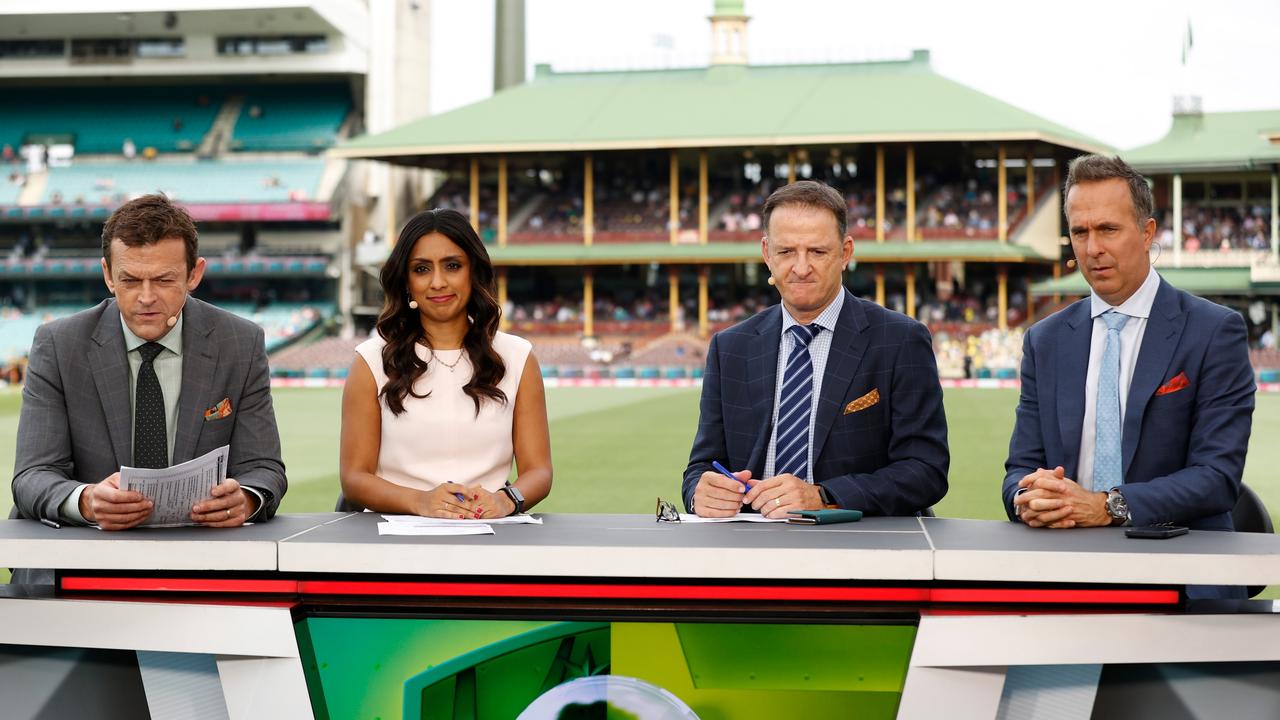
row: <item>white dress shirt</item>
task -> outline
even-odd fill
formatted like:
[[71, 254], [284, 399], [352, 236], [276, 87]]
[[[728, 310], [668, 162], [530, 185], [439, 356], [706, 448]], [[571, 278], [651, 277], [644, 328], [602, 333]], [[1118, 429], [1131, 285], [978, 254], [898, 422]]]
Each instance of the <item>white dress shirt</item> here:
[[[826, 365], [835, 329], [844, 302], [844, 291], [842, 287], [834, 299], [810, 324], [817, 323], [823, 329], [810, 341], [809, 348], [813, 374], [813, 386], [809, 422], [809, 440], [807, 452], [808, 482], [814, 483], [813, 433], [818, 403]], [[775, 380], [775, 392], [772, 422], [765, 463], [764, 478], [775, 476], [777, 427], [780, 397], [783, 385], [785, 368], [790, 354], [796, 343], [794, 335], [788, 331], [790, 327], [798, 324], [783, 304], [782, 309], [782, 326]]]
[[1092, 291], [1090, 296], [1091, 314], [1093, 322], [1088, 366], [1085, 387], [1085, 405], [1077, 477], [1073, 479], [1085, 489], [1102, 492], [1111, 488], [1092, 488], [1096, 438], [1096, 410], [1098, 387], [1098, 378], [1108, 330], [1105, 322], [1099, 317], [1111, 309], [1130, 317], [1120, 332], [1120, 349], [1118, 389], [1122, 425], [1127, 406], [1127, 397], [1145, 330], [1160, 283], [1160, 275], [1151, 267], [1147, 278], [1137, 291], [1120, 305], [1113, 308]]

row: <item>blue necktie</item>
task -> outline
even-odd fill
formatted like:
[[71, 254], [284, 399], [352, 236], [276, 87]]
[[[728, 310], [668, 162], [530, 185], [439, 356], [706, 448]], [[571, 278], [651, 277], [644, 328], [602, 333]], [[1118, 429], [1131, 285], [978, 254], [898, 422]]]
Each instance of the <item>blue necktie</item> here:
[[1098, 378], [1098, 390], [1096, 402], [1094, 472], [1091, 490], [1105, 491], [1123, 484], [1122, 463], [1122, 429], [1119, 394], [1119, 380], [1121, 341], [1120, 332], [1130, 317], [1115, 311], [1108, 311], [1101, 316], [1107, 327], [1107, 335]]
[[789, 329], [795, 340], [784, 371], [784, 379], [779, 401], [778, 423], [775, 445], [776, 453], [775, 474], [790, 473], [801, 479], [808, 479], [809, 430], [813, 390], [813, 371], [808, 345], [822, 328], [816, 324], [806, 325], [793, 325]]

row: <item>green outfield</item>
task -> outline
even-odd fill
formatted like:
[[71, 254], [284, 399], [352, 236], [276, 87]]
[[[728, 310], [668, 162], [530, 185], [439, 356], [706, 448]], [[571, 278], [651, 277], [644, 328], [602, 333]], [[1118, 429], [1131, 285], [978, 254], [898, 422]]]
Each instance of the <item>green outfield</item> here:
[[[697, 422], [698, 390], [658, 388], [556, 388], [547, 390], [555, 473], [554, 492], [537, 510], [547, 512], [653, 513], [656, 496], [678, 502], [680, 479]], [[1013, 390], [951, 389], [945, 395], [952, 456], [949, 494], [935, 510], [943, 517], [1004, 518], [999, 499], [999, 486], [1018, 393]], [[290, 489], [282, 504], [282, 512], [331, 511], [338, 489], [337, 469], [340, 389], [281, 389], [274, 392]], [[1280, 445], [1274, 441], [1280, 431], [1280, 395], [1259, 394], [1244, 481], [1257, 490], [1273, 513], [1280, 507], [1280, 481], [1274, 470], [1280, 466]], [[14, 391], [0, 392], [0, 438], [0, 467], [12, 468], [20, 395]], [[9, 483], [0, 486], [0, 507], [6, 514], [11, 503]]]

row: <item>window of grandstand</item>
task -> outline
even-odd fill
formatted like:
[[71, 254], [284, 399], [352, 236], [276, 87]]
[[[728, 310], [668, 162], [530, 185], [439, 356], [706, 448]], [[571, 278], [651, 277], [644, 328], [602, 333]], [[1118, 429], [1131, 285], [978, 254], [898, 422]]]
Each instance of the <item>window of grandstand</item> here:
[[13, 59], [27, 59], [60, 58], [66, 55], [66, 41], [61, 39], [33, 39], [31, 40], [0, 40], [0, 58]]
[[324, 53], [329, 51], [329, 41], [325, 35], [302, 35], [298, 36], [220, 36], [217, 42], [219, 55], [275, 55]]
[[181, 38], [149, 38], [136, 40], [136, 56], [140, 58], [177, 58], [186, 56], [185, 40]]
[[133, 41], [126, 38], [78, 38], [71, 41], [71, 62], [76, 63], [128, 63], [132, 59]]

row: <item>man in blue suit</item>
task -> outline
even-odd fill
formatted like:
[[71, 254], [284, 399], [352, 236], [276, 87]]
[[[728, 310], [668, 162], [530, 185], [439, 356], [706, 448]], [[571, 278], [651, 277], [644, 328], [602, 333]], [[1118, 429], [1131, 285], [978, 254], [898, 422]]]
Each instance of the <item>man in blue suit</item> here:
[[[801, 181], [776, 190], [764, 204], [762, 254], [783, 302], [712, 337], [702, 389], [699, 426], [683, 481], [683, 497], [688, 510], [704, 517], [729, 517], [749, 508], [776, 519], [796, 510], [835, 507], [860, 510], [869, 515], [911, 515], [932, 506], [946, 493], [949, 456], [942, 394], [929, 332], [920, 322], [853, 296], [842, 286], [842, 273], [853, 256], [853, 238], [847, 234], [846, 204], [840, 193], [819, 182]], [[734, 472], [736, 481], [714, 470], [711, 463], [718, 460]]]
[[1172, 287], [1152, 269], [1148, 253], [1156, 232], [1151, 192], [1144, 178], [1120, 159], [1086, 155], [1071, 162], [1065, 186], [1066, 212], [1072, 248], [1092, 295], [1035, 324], [1025, 336], [1020, 396], [1003, 485], [1003, 499], [1009, 516], [1032, 527], [1060, 528], [1174, 523], [1207, 530], [1232, 530], [1231, 510], [1238, 496], [1251, 426], [1255, 386], [1248, 355], [1246, 325], [1239, 313]]

